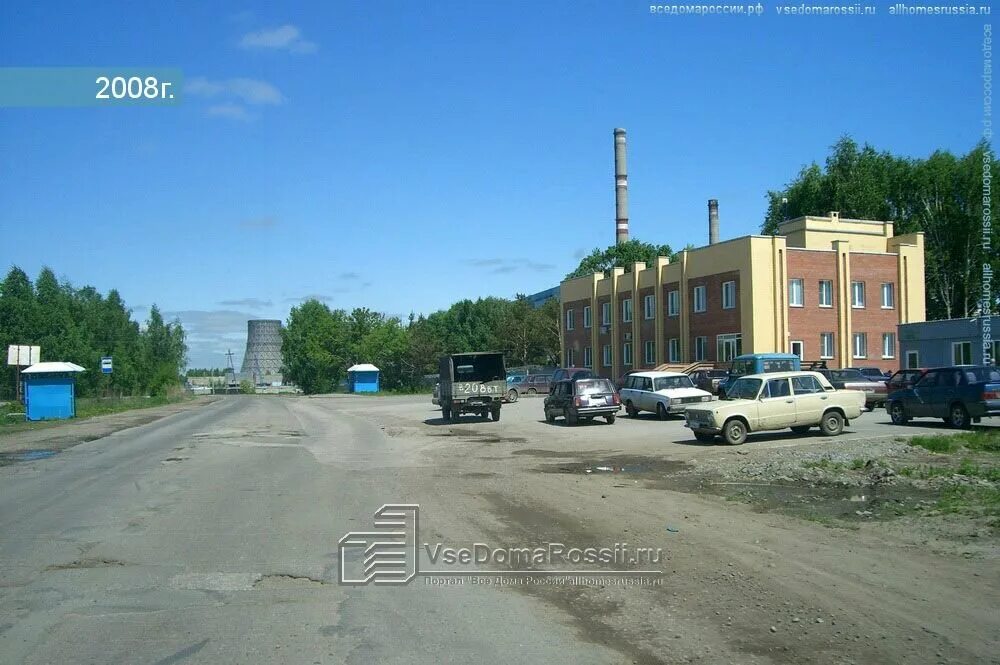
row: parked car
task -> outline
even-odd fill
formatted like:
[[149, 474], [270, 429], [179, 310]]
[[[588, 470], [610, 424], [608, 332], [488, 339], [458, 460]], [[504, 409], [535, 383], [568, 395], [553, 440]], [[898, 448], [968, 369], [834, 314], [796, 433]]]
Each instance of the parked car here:
[[913, 387], [892, 392], [887, 403], [887, 410], [894, 424], [901, 425], [916, 417], [937, 417], [956, 428], [968, 428], [972, 422], [979, 422], [982, 417], [1000, 416], [1000, 368], [984, 366], [954, 366], [928, 369]]
[[743, 376], [733, 383], [724, 399], [705, 405], [693, 406], [687, 409], [685, 426], [691, 429], [698, 441], [710, 442], [719, 434], [728, 444], [737, 445], [744, 443], [749, 433], [787, 428], [797, 433], [806, 433], [811, 427], [819, 426], [823, 434], [830, 436], [839, 435], [850, 420], [860, 416], [865, 402], [865, 394], [860, 391], [835, 389], [822, 374], [814, 372], [782, 372]]
[[518, 400], [520, 392], [520, 387], [524, 382], [527, 377], [526, 375], [513, 375], [507, 377], [507, 390], [505, 398], [509, 402], [515, 402]]
[[550, 394], [545, 398], [543, 408], [546, 421], [552, 423], [558, 417], [563, 417], [566, 425], [575, 425], [581, 419], [589, 420], [598, 417], [604, 417], [609, 424], [613, 424], [621, 404], [620, 398], [610, 380], [598, 377], [587, 377], [553, 382]]
[[892, 373], [884, 372], [876, 367], [861, 367], [856, 368], [862, 375], [871, 380], [883, 382], [889, 378]]
[[885, 404], [888, 393], [884, 379], [870, 379], [862, 374], [859, 370], [851, 368], [837, 369], [816, 370], [821, 374], [837, 389], [862, 390], [866, 395], [866, 408], [871, 409]]
[[739, 378], [748, 375], [801, 370], [801, 359], [796, 354], [780, 353], [742, 354], [733, 359], [726, 378], [720, 382], [716, 393], [722, 398], [729, 386]]
[[596, 376], [592, 370], [587, 368], [582, 368], [573, 367], [569, 368], [559, 368], [554, 371], [550, 380], [550, 393], [556, 382], [576, 378], [588, 378]]
[[514, 382], [509, 380], [508, 385], [507, 401], [514, 402], [518, 400], [521, 395], [526, 395], [545, 394], [549, 392], [550, 382], [551, 375], [544, 374], [538, 375], [528, 375], [521, 377], [517, 377], [522, 380]]
[[670, 414], [682, 414], [687, 407], [693, 404], [712, 401], [714, 397], [709, 392], [696, 388], [688, 375], [676, 372], [658, 371], [635, 372], [627, 378], [619, 395], [628, 415], [635, 418], [641, 411], [654, 412], [662, 421]]
[[695, 387], [709, 392], [714, 395], [718, 393], [719, 386], [728, 376], [728, 371], [721, 369], [705, 369], [701, 370], [697, 370], [689, 374], [690, 377]]
[[624, 386], [628, 378], [632, 375], [642, 371], [643, 370], [629, 370], [624, 373], [615, 383], [616, 387], [620, 392]]
[[893, 391], [911, 387], [928, 371], [925, 368], [911, 369], [896, 370], [886, 382], [887, 391], [890, 395]]

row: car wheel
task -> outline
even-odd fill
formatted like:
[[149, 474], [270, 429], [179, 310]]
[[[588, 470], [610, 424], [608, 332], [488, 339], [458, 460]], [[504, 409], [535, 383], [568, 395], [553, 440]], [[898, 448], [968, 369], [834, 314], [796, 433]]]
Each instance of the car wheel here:
[[507, 398], [509, 402], [516, 402], [518, 399], [518, 393], [515, 389], [510, 389], [507, 394]]
[[968, 429], [970, 426], [970, 420], [968, 412], [962, 404], [957, 403], [951, 406], [949, 421], [951, 426], [957, 429]]
[[639, 412], [633, 405], [630, 400], [625, 402], [625, 407], [627, 414], [630, 418], [634, 418], [638, 416]]
[[740, 445], [745, 442], [747, 435], [747, 426], [743, 421], [734, 418], [724, 424], [723, 431], [723, 437], [728, 444], [733, 445]]
[[537, 394], [537, 393], [536, 389], [532, 388], [530, 388], [527, 390], [527, 394], [533, 396]]
[[658, 419], [662, 421], [667, 419], [669, 414], [664, 406], [662, 402], [658, 402], [656, 412]]
[[802, 425], [804, 426], [795, 426], [791, 427], [792, 432], [799, 434], [803, 434], [808, 432], [812, 428], [809, 426]]
[[545, 409], [545, 419], [547, 423], [553, 423], [555, 420], [555, 416], [547, 409]]
[[610, 414], [604, 417], [609, 425], [614, 423], [616, 419], [616, 415], [614, 414]]
[[820, 424], [820, 428], [823, 434], [829, 436], [835, 436], [842, 433], [844, 426], [844, 418], [839, 412], [833, 411], [828, 411], [823, 417]]
[[697, 441], [705, 443], [714, 441], [715, 436], [708, 432], [701, 432], [695, 431], [694, 434]]
[[578, 415], [568, 408], [564, 410], [564, 418], [566, 426], [575, 426], [578, 421]]
[[896, 425], [906, 425], [910, 417], [905, 413], [905, 409], [902, 403], [897, 401], [898, 402], [891, 402], [887, 407], [892, 423]]

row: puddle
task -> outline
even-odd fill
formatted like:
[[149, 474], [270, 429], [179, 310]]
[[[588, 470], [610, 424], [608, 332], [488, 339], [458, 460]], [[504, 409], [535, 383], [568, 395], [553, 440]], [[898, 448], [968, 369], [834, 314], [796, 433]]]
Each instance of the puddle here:
[[538, 469], [543, 473], [592, 475], [613, 474], [659, 475], [680, 471], [687, 466], [685, 462], [651, 458], [622, 456], [600, 460], [581, 462], [570, 462], [544, 465]]
[[29, 450], [9, 453], [0, 453], [0, 466], [4, 466], [14, 464], [20, 462], [25, 462], [46, 459], [55, 455], [60, 451], [52, 450]]

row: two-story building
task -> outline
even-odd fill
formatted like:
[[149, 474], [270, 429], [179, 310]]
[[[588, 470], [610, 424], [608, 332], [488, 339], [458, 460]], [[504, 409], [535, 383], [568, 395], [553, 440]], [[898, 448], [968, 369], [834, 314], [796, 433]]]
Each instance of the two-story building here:
[[806, 360], [825, 360], [830, 367], [875, 366], [886, 370], [900, 367], [897, 325], [925, 320], [924, 241], [922, 232], [894, 237], [892, 222], [843, 219], [835, 211], [827, 217], [806, 216], [782, 223], [776, 236], [745, 236], [682, 252], [676, 263], [659, 256], [652, 266], [643, 263], [564, 281], [560, 286], [562, 358], [566, 366], [590, 367], [603, 376], [615, 379], [631, 369], [652, 368], [665, 363], [725, 362], [742, 353], [791, 352]]

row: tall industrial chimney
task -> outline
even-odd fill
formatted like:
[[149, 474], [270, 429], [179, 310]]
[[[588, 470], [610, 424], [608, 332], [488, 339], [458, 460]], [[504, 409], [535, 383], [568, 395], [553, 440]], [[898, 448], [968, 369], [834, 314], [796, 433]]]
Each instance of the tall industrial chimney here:
[[709, 244], [711, 245], [719, 242], [719, 221], [718, 200], [714, 199], [708, 199], [709, 223]]
[[615, 167], [616, 230], [616, 244], [621, 244], [627, 242], [629, 238], [628, 215], [628, 201], [626, 155], [626, 131], [621, 128], [615, 128], [614, 133]]

